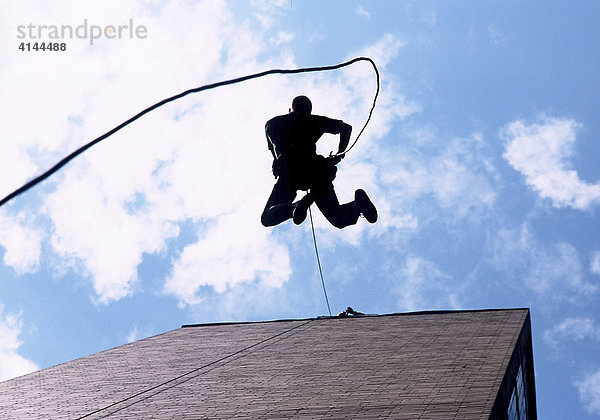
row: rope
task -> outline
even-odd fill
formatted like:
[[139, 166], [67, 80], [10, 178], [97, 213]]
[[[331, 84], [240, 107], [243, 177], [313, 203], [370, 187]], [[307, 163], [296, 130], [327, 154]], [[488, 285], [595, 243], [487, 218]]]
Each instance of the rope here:
[[130, 400], [152, 391], [169, 384], [211, 366], [258, 346], [274, 339], [304, 326], [315, 320], [311, 319], [303, 323], [294, 327], [269, 337], [230, 354], [196, 368], [171, 379], [165, 381], [146, 389], [124, 398], [101, 408], [97, 409], [77, 418], [79, 420], [93, 415], [116, 406]]
[[373, 100], [372, 105], [370, 109], [368, 117], [361, 129], [359, 133], [352, 144], [348, 147], [344, 151], [337, 154], [338, 155], [344, 154], [351, 150], [356, 144], [358, 140], [363, 133], [370, 121], [375, 108], [380, 89], [380, 75], [376, 65], [373, 60], [367, 57], [359, 57], [354, 60], [365, 60], [371, 63], [375, 72], [376, 76], [376, 91]]
[[107, 132], [74, 151], [65, 157], [45, 172], [29, 181], [22, 186], [6, 196], [0, 202], [0, 207], [19, 195], [23, 193], [51, 176], [72, 160], [99, 142], [109, 137], [146, 114], [170, 102], [172, 102], [187, 95], [219, 87], [238, 83], [253, 79], [262, 77], [273, 74], [292, 74], [336, 70], [350, 65], [359, 61], [368, 61], [373, 67], [377, 76], [377, 89], [368, 118], [352, 145], [343, 152], [343, 154], [353, 148], [369, 122], [374, 109], [379, 91], [379, 72], [373, 60], [368, 57], [358, 57], [339, 64], [327, 66], [299, 68], [297, 69], [274, 69], [202, 86], [184, 91], [178, 94], [162, 100], [150, 106]]
[[321, 266], [318, 250], [315, 232], [312, 214], [312, 212], [309, 205], [309, 209], [308, 207], [310, 217], [312, 234], [318, 267], [324, 294], [327, 305], [329, 316], [331, 317], [332, 315], [328, 298]]

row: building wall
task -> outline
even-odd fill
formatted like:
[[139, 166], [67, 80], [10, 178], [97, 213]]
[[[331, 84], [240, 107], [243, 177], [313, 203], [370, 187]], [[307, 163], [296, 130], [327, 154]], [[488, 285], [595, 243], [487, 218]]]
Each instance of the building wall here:
[[[287, 418], [291, 417], [472, 419], [505, 418], [507, 413], [521, 413], [518, 408], [527, 406], [527, 413], [535, 413], [535, 394], [528, 309], [430, 312], [372, 316], [190, 326], [145, 339], [18, 378], [0, 383], [0, 418], [165, 418]], [[511, 407], [512, 393], [516, 388], [528, 396], [527, 400], [515, 398]], [[519, 385], [519, 368], [525, 381]]]
[[534, 372], [531, 328], [530, 315], [528, 313], [512, 355], [491, 413], [490, 418], [495, 419], [524, 420], [537, 418]]

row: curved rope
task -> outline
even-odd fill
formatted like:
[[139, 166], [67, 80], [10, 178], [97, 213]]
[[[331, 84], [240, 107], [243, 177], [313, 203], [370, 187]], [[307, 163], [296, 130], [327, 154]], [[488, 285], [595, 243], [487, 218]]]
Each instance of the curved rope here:
[[354, 60], [364, 60], [370, 62], [375, 72], [376, 76], [376, 91], [374, 96], [372, 105], [367, 119], [361, 129], [359, 133], [352, 144], [342, 152], [337, 154], [338, 155], [346, 153], [352, 149], [358, 141], [358, 140], [363, 133], [371, 119], [373, 112], [375, 108], [380, 89], [380, 75], [377, 67], [374, 61], [367, 57], [360, 57]]
[[99, 142], [109, 137], [115, 133], [138, 119], [144, 115], [170, 102], [174, 101], [190, 94], [212, 89], [219, 87], [238, 83], [272, 74], [292, 74], [334, 70], [348, 66], [359, 61], [366, 61], [371, 63], [377, 75], [377, 89], [368, 118], [352, 145], [342, 153], [347, 153], [356, 143], [368, 124], [374, 109], [379, 91], [379, 72], [373, 60], [368, 57], [358, 57], [339, 64], [329, 66], [311, 67], [292, 69], [273, 69], [228, 80], [205, 85], [184, 91], [178, 94], [162, 100], [152, 105], [105, 133], [69, 154], [45, 172], [29, 181], [22, 186], [6, 196], [0, 202], [0, 207], [19, 195], [23, 193], [46, 179], [55, 173], [72, 160]]

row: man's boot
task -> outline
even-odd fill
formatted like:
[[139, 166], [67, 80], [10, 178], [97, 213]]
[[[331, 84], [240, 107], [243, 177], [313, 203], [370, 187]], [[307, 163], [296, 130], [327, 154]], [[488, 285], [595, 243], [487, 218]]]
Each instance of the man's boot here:
[[376, 222], [378, 218], [378, 214], [376, 209], [374, 205], [367, 195], [365, 191], [361, 189], [355, 190], [355, 202], [358, 208], [362, 215], [366, 218], [368, 222], [372, 223]]
[[308, 209], [312, 204], [314, 200], [311, 194], [307, 193], [304, 197], [295, 203], [294, 204], [293, 217], [292, 215], [293, 220], [296, 225], [300, 225], [306, 218]]

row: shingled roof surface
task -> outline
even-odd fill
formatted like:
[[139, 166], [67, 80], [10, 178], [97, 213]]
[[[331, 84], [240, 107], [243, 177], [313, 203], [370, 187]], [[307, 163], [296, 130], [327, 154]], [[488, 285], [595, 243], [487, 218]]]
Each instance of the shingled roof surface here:
[[507, 310], [436, 312], [343, 318], [329, 318], [249, 323], [219, 324], [185, 327], [11, 380], [0, 383], [0, 418], [292, 418], [296, 417], [327, 418], [469, 419], [488, 418], [516, 342], [528, 314], [527, 309]]

